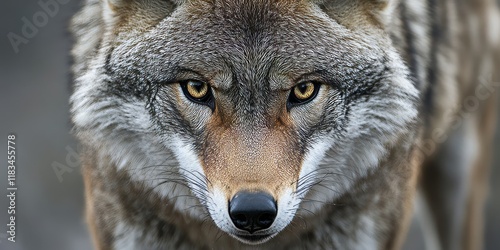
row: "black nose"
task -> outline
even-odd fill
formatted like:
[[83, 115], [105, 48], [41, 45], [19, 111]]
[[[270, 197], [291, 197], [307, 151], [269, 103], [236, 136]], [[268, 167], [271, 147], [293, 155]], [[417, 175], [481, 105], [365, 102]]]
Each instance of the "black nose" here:
[[238, 228], [252, 233], [258, 230], [269, 228], [275, 219], [277, 212], [277, 206], [273, 197], [267, 193], [261, 192], [238, 192], [232, 199], [229, 204], [229, 213], [234, 225]]

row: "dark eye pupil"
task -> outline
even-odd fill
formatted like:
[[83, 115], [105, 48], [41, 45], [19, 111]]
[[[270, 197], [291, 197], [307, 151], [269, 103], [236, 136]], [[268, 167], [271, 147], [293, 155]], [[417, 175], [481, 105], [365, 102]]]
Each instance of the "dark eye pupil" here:
[[302, 84], [298, 86], [298, 90], [303, 94], [305, 94], [307, 92], [308, 86], [309, 85], [303, 84]]
[[201, 92], [202, 91], [204, 86], [203, 83], [197, 82], [190, 82], [190, 84], [197, 92]]

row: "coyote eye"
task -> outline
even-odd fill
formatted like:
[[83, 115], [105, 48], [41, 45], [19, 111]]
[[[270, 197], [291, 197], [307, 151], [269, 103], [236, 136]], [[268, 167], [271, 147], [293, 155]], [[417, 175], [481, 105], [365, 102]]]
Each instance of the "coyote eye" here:
[[201, 82], [192, 81], [188, 81], [186, 84], [186, 88], [189, 95], [193, 98], [197, 99], [201, 99], [207, 95], [208, 91], [208, 84]]
[[314, 99], [317, 94], [320, 87], [320, 84], [308, 81], [309, 82], [304, 82], [299, 84], [292, 88], [291, 92], [288, 99], [287, 106], [289, 108], [299, 105], [304, 104]]
[[213, 97], [211, 92], [210, 87], [207, 83], [199, 81], [193, 80], [188, 80], [186, 81], [180, 83], [180, 84], [182, 88], [184, 95], [190, 100], [196, 103], [206, 105], [213, 109], [214, 109], [214, 104]]

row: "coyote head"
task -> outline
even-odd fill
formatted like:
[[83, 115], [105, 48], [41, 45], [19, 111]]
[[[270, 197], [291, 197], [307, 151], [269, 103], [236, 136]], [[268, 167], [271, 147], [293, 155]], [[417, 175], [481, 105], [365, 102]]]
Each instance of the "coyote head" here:
[[[81, 28], [74, 51], [77, 81], [71, 101], [73, 117], [78, 137], [90, 145], [99, 145], [98, 152], [112, 159], [117, 168], [128, 172], [133, 180], [155, 187], [154, 191], [170, 200], [180, 212], [201, 220], [207, 213], [220, 229], [243, 242], [253, 244], [265, 242], [288, 226], [297, 213], [305, 217], [345, 193], [354, 182], [379, 166], [380, 161], [415, 121], [417, 91], [408, 79], [408, 72], [392, 45], [384, 27], [391, 6], [390, 1], [224, 0], [188, 0], [184, 1], [142, 0], [108, 0], [94, 3], [74, 19], [74, 26]], [[103, 22], [92, 26], [92, 18]], [[175, 187], [180, 183], [185, 184], [188, 188]], [[98, 17], [88, 17], [94, 11]]]

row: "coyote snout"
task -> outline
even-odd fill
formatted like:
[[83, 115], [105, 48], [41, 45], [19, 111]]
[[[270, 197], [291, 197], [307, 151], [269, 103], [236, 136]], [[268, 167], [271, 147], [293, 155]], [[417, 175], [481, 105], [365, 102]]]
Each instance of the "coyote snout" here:
[[244, 191], [236, 194], [229, 202], [229, 213], [232, 221], [238, 229], [252, 233], [261, 229], [266, 229], [270, 227], [276, 217], [277, 211], [277, 207], [276, 202], [272, 196], [264, 192], [252, 192]]
[[[239, 229], [252, 234], [257, 231], [269, 228], [275, 220], [277, 213], [277, 205], [275, 199], [267, 193], [263, 192], [257, 192], [243, 191], [237, 193], [229, 202], [229, 214], [234, 225]], [[244, 234], [239, 237], [245, 238]]]
[[[231, 118], [225, 118], [224, 125], [215, 123], [222, 118], [217, 108], [211, 116], [214, 121], [208, 121], [210, 125], [205, 128], [206, 134], [199, 149], [189, 149], [189, 146], [175, 147], [171, 150], [185, 149], [194, 155], [198, 155], [199, 167], [196, 171], [202, 172], [205, 176], [207, 184], [207, 192], [203, 193], [200, 199], [207, 200], [206, 205], [211, 216], [216, 225], [225, 232], [238, 239], [249, 244], [256, 244], [266, 241], [286, 227], [293, 218], [298, 201], [295, 192], [302, 167], [302, 158], [304, 151], [300, 149], [296, 134], [292, 132], [293, 128], [278, 128], [274, 125], [270, 126], [255, 126], [251, 129], [242, 129], [240, 124], [231, 124]], [[254, 120], [253, 124], [259, 123]]]

